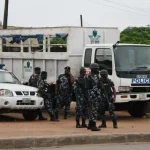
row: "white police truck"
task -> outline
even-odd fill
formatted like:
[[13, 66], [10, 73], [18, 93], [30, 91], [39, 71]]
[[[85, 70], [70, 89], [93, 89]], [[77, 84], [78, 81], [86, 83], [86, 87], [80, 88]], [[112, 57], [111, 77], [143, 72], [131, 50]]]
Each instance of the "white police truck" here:
[[109, 76], [110, 79], [114, 82], [117, 93], [115, 107], [116, 105], [116, 110], [128, 110], [131, 116], [137, 117], [141, 117], [144, 116], [147, 110], [148, 104], [150, 100], [150, 45], [132, 44], [118, 44], [119, 42], [115, 44], [90, 44], [85, 46], [83, 55], [82, 66], [86, 67], [87, 73], [90, 71], [89, 67], [91, 63], [98, 63], [100, 68], [100, 70], [104, 69], [108, 70]]
[[[8, 113], [12, 112], [17, 113], [22, 113], [25, 120], [34, 120], [36, 119], [38, 115], [37, 113], [37, 109], [42, 109], [43, 107], [44, 101], [43, 103], [43, 98], [42, 98], [37, 95], [37, 91], [38, 89], [36, 88], [24, 85], [21, 84], [21, 83], [13, 73], [3, 69], [0, 69], [0, 114], [4, 113]], [[1, 63], [0, 65], [1, 67]]]

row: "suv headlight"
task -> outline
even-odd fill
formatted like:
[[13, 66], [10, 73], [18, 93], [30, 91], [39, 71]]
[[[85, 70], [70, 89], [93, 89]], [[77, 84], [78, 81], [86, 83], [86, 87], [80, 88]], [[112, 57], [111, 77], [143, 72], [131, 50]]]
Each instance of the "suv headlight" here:
[[119, 92], [130, 92], [130, 86], [119, 86], [118, 89]]
[[9, 90], [5, 89], [1, 89], [0, 92], [0, 96], [8, 97], [12, 97], [13, 96], [13, 92]]

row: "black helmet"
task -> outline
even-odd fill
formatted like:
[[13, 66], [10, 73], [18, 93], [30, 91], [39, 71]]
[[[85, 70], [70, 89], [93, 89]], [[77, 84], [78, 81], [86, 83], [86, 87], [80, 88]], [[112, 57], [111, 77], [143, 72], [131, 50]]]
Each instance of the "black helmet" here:
[[100, 71], [100, 75], [108, 75], [108, 71], [104, 69]]
[[97, 63], [93, 63], [90, 65], [90, 69], [99, 69], [99, 65]]

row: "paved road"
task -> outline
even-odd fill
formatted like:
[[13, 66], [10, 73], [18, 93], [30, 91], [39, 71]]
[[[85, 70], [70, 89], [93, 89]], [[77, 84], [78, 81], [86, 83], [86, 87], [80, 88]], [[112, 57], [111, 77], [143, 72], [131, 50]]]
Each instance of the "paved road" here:
[[[39, 149], [37, 148], [33, 149], [35, 148], [31, 149], [32, 148], [26, 149], [20, 149], [23, 150], [42, 150], [40, 149], [45, 150], [92, 150], [90, 149], [97, 150], [150, 150], [150, 144], [132, 144], [128, 145], [122, 144], [116, 144], [118, 145], [112, 144], [114, 145], [96, 145], [80, 146], [74, 146], [64, 147], [60, 148], [62, 147], [50, 148], [39, 148]], [[18, 148], [17, 150], [19, 150]]]

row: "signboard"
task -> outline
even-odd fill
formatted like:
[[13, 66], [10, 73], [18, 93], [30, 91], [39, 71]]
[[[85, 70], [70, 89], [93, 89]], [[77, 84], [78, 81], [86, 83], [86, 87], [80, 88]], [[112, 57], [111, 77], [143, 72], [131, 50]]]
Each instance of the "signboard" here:
[[90, 41], [91, 39], [91, 44], [99, 44], [100, 42], [100, 37], [102, 36], [98, 35], [98, 34], [96, 30], [95, 29], [92, 33], [92, 35], [89, 35]]
[[32, 73], [33, 69], [33, 65], [31, 60], [28, 60], [24, 61], [24, 72], [28, 72]]

